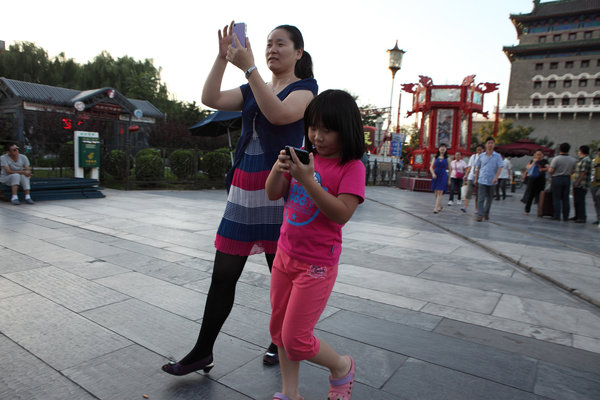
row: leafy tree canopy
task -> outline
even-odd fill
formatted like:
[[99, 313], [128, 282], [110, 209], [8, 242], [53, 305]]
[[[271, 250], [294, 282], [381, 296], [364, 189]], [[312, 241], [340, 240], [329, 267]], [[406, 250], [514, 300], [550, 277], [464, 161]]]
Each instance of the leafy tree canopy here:
[[134, 99], [148, 100], [167, 115], [170, 121], [181, 123], [188, 126], [202, 119], [208, 113], [202, 110], [195, 102], [180, 102], [170, 97], [166, 84], [161, 82], [161, 69], [155, 67], [151, 58], [140, 61], [136, 60], [126, 55], [115, 60], [107, 51], [103, 51], [93, 59], [82, 65], [75, 62], [72, 58], [67, 58], [63, 52], [51, 59], [45, 50], [30, 42], [17, 42], [0, 54], [0, 76], [12, 79], [80, 90], [87, 90], [108, 87], [114, 88], [125, 96]]

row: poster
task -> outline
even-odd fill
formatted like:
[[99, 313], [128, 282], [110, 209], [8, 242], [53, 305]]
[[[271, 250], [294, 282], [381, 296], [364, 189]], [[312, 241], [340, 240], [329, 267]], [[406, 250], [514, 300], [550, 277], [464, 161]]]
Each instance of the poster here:
[[454, 109], [438, 109], [437, 112], [437, 118], [436, 141], [435, 146], [438, 147], [442, 144], [446, 144], [449, 148], [451, 145], [451, 137], [453, 129], [453, 123]]

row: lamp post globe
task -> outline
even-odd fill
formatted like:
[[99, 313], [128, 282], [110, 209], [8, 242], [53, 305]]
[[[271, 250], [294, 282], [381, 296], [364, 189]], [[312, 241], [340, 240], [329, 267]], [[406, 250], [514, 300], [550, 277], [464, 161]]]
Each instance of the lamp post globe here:
[[[387, 128], [387, 131], [391, 131], [392, 117], [392, 111], [393, 93], [395, 76], [397, 71], [401, 69], [402, 60], [405, 53], [406, 52], [398, 47], [398, 41], [396, 40], [395, 46], [391, 49], [387, 50], [389, 57], [389, 63], [388, 67], [392, 73], [392, 82], [390, 98], [389, 117]], [[398, 109], [398, 114], [400, 111]]]

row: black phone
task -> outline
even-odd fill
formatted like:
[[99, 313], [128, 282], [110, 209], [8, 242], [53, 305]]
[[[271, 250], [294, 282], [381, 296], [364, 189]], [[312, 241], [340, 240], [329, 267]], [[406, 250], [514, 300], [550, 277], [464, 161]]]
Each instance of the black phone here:
[[[298, 147], [293, 147], [294, 150], [297, 156], [302, 163], [308, 165], [310, 161], [309, 156], [309, 152], [303, 149], [297, 148]], [[285, 146], [286, 154], [291, 157], [291, 155], [290, 148], [293, 146]]]

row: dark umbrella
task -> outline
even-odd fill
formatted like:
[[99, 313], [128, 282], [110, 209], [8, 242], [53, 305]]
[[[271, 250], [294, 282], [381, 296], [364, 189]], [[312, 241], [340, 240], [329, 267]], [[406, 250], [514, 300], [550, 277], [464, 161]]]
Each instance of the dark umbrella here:
[[516, 157], [529, 156], [533, 155], [535, 151], [539, 149], [547, 156], [553, 156], [555, 152], [553, 149], [536, 144], [534, 141], [526, 139], [522, 139], [509, 144], [499, 145], [495, 146], [495, 151], [496, 151], [508, 157]]
[[228, 137], [231, 161], [233, 166], [233, 155], [230, 130], [241, 129], [242, 114], [241, 112], [217, 111], [189, 128], [188, 128], [193, 136], [204, 136], [215, 137], [227, 133]]

